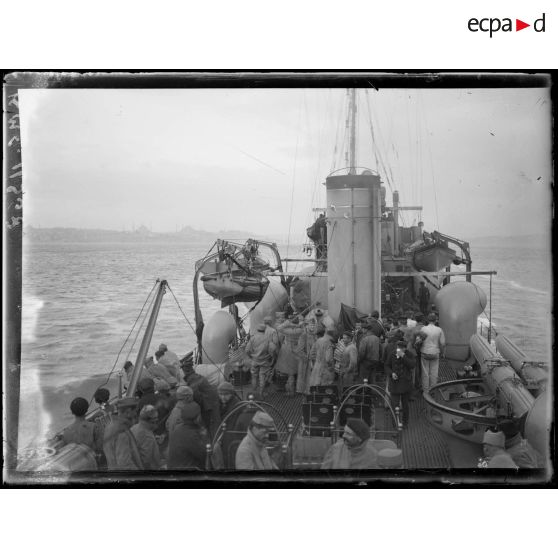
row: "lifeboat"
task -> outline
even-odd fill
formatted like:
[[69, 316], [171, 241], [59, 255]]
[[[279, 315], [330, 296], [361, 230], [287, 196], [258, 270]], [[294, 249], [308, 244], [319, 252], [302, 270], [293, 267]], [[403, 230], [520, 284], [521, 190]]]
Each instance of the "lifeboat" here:
[[206, 274], [201, 277], [204, 289], [210, 296], [221, 301], [222, 307], [238, 302], [252, 302], [260, 300], [266, 292], [269, 280], [261, 274], [251, 276], [240, 270], [234, 270], [229, 272]]
[[460, 263], [457, 254], [453, 249], [449, 248], [447, 243], [441, 239], [434, 233], [424, 233], [422, 239], [411, 244], [405, 251], [405, 256], [417, 271], [434, 272], [439, 271], [447, 267], [452, 263]]
[[264, 273], [270, 270], [269, 263], [257, 255], [257, 244], [253, 241], [249, 241], [243, 247], [232, 243], [227, 243], [220, 246], [215, 260], [205, 261], [200, 270], [202, 274], [201, 279], [205, 291], [212, 297], [221, 301], [223, 307], [239, 302], [254, 302], [260, 300], [266, 292], [269, 281]]

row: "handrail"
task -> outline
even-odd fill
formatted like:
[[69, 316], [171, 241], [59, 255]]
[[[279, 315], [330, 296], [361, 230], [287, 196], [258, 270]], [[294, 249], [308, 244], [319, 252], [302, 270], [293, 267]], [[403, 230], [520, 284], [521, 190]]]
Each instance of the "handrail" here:
[[340, 416], [341, 410], [351, 396], [355, 395], [358, 391], [366, 388], [370, 390], [375, 394], [379, 396], [390, 411], [395, 424], [397, 424], [397, 418], [386, 392], [381, 388], [373, 384], [369, 384], [365, 379], [364, 383], [355, 385], [350, 387], [338, 408], [334, 420], [336, 426], [339, 426], [338, 420]]
[[281, 412], [273, 404], [263, 401], [257, 401], [251, 394], [248, 400], [241, 401], [223, 418], [215, 432], [210, 444], [206, 444], [206, 464], [208, 464], [216, 448], [221, 441], [225, 433], [239, 433], [246, 434], [245, 430], [242, 432], [231, 430], [227, 430], [227, 420], [232, 416], [236, 414], [244, 408], [255, 408], [258, 410], [269, 414], [269, 410], [273, 410], [272, 418], [275, 424], [278, 417], [286, 429], [282, 430], [276, 427], [276, 431], [279, 436], [279, 442], [283, 454], [288, 461], [293, 439], [295, 433], [293, 425], [287, 422]]
[[161, 280], [159, 287], [153, 306], [152, 312], [142, 341], [127, 390], [128, 396], [133, 396], [137, 386], [152, 337], [163, 296], [165, 292], [167, 284], [167, 280]]

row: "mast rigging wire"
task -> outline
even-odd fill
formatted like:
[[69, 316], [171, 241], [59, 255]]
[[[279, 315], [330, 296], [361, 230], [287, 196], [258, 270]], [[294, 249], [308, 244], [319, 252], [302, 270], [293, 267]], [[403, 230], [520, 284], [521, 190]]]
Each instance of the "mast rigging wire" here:
[[[146, 299], [143, 304], [137, 317], [132, 327], [120, 349], [115, 360], [111, 370], [108, 375], [105, 381], [96, 388], [94, 393], [99, 389], [108, 383], [114, 371], [119, 358], [135, 327], [141, 316], [146, 305], [159, 281], [159, 279], [157, 279]], [[136, 336], [132, 345], [128, 353], [126, 358], [128, 358], [135, 343], [147, 316], [149, 312], [146, 312], [144, 316], [141, 324], [137, 331]], [[149, 308], [151, 308], [154, 302], [155, 298], [154, 296], [149, 304]], [[94, 398], [94, 394], [89, 401], [90, 406]]]
[[289, 255], [290, 242], [292, 225], [292, 221], [294, 201], [294, 193], [296, 178], [296, 170], [298, 153], [300, 130], [302, 107], [304, 106], [302, 101], [305, 99], [303, 96], [303, 100], [301, 100], [299, 107], [299, 111], [297, 129], [297, 136], [295, 150], [295, 155], [294, 159], [292, 175], [291, 196], [290, 206], [289, 221], [288, 235], [287, 240], [287, 259]]

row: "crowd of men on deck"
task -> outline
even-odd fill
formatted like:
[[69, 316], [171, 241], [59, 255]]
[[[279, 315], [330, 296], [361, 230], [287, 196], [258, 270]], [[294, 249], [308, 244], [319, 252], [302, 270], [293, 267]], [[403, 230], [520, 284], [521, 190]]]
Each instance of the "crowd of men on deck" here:
[[[89, 402], [81, 396], [73, 400], [69, 407], [76, 420], [58, 436], [62, 444], [83, 444], [95, 453], [99, 469], [114, 471], [203, 470], [207, 468], [249, 470], [270, 470], [282, 467], [281, 456], [270, 452], [270, 440], [276, 432], [275, 420], [260, 408], [243, 404], [233, 385], [227, 381], [214, 385], [195, 371], [192, 361], [182, 360], [162, 343], [154, 357], [146, 358], [135, 394], [127, 394], [111, 405], [109, 391], [101, 387], [95, 393], [94, 398], [99, 407], [95, 415], [86, 420]], [[264, 400], [271, 385], [284, 385], [287, 395], [309, 394], [312, 386], [337, 384], [340, 389], [366, 381], [381, 385], [400, 409], [404, 429], [409, 425], [409, 401], [438, 382], [438, 366], [445, 349], [445, 337], [435, 314], [401, 314], [380, 320], [378, 311], [356, 323], [354, 329], [338, 333], [331, 318], [318, 306], [304, 317], [296, 315], [286, 319], [281, 312], [274, 319], [269, 315], [250, 337], [245, 348], [245, 359], [234, 364], [233, 372], [251, 372], [252, 392], [256, 399]], [[322, 468], [337, 469], [381, 468], [377, 450], [370, 439], [370, 428], [362, 419], [348, 419], [340, 440], [331, 446], [323, 461]], [[538, 467], [540, 463], [534, 451], [523, 438], [514, 424], [507, 424], [499, 432], [486, 432], [483, 448], [486, 458], [479, 466], [494, 467]], [[221, 437], [220, 451], [212, 454], [207, 450], [224, 418], [229, 429]], [[134, 367], [130, 361], [124, 365], [124, 372], [129, 375]]]

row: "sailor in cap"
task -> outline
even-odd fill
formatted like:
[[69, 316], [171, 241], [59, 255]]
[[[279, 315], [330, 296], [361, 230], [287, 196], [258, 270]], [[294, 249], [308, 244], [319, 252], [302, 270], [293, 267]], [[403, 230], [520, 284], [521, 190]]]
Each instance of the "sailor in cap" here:
[[269, 470], [278, 469], [277, 465], [274, 463], [269, 454], [266, 446], [269, 441], [270, 433], [275, 430], [275, 424], [271, 416], [263, 411], [256, 411], [248, 428], [247, 434], [240, 444], [236, 453], [235, 466], [236, 470]]

